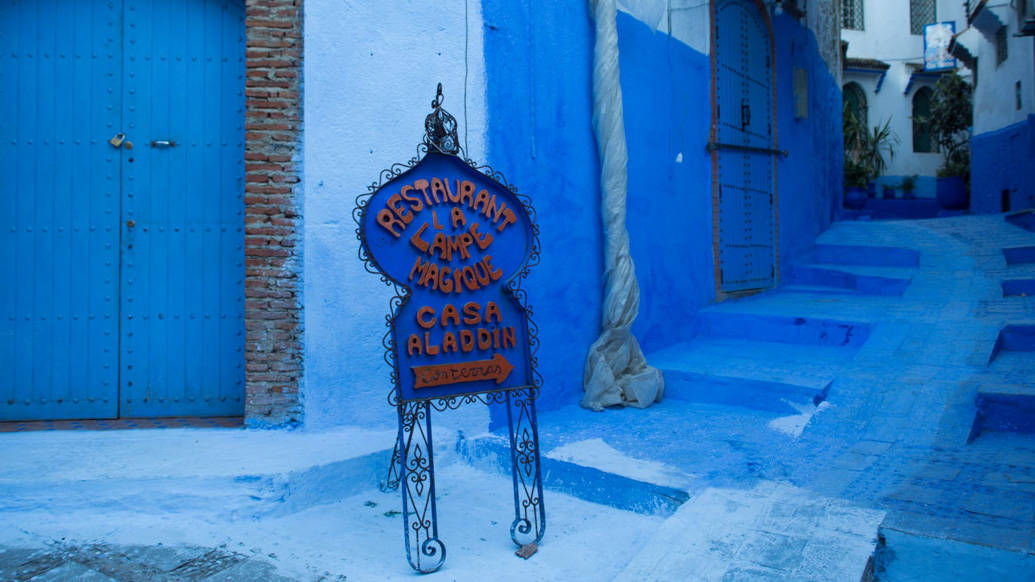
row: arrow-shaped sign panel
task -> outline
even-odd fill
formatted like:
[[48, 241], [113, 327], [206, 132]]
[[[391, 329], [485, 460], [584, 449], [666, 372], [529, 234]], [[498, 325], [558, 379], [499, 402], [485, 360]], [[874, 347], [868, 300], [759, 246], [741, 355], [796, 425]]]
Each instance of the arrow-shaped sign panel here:
[[502, 383], [510, 374], [514, 367], [502, 354], [496, 353], [492, 359], [411, 367], [416, 376], [415, 383], [415, 389], [484, 380], [495, 380], [497, 385]]

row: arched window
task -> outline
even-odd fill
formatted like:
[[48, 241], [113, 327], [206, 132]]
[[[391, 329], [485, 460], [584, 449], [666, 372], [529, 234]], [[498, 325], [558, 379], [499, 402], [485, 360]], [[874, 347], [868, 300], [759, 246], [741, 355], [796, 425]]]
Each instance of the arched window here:
[[843, 88], [843, 98], [848, 108], [864, 128], [868, 128], [868, 121], [867, 100], [863, 89], [857, 82], [849, 82]]
[[913, 152], [928, 153], [937, 152], [937, 145], [932, 135], [928, 118], [931, 110], [931, 100], [933, 92], [930, 87], [920, 87], [915, 93], [912, 99]]

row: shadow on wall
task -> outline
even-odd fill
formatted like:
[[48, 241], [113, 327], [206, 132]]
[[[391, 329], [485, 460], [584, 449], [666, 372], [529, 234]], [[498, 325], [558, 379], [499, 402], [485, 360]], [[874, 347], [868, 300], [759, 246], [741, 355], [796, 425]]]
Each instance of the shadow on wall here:
[[1035, 167], [1035, 113], [1023, 121], [999, 130], [974, 136], [971, 141], [971, 211], [977, 213], [994, 213], [1035, 207], [1035, 181], [1031, 178]]
[[[641, 293], [640, 317], [633, 328], [646, 352], [687, 337], [686, 327], [696, 311], [715, 300], [712, 228], [712, 180], [710, 156], [706, 151], [711, 120], [711, 80], [710, 57], [620, 11], [618, 23], [625, 121], [629, 153], [629, 230]], [[833, 208], [842, 190], [841, 91], [818, 51], [813, 33], [785, 14], [774, 19], [777, 132], [778, 146], [791, 154], [778, 160], [777, 179], [779, 250], [782, 274], [792, 259], [811, 248], [816, 236], [829, 226]], [[793, 104], [793, 68], [805, 69], [808, 77], [808, 117], [795, 118]]]
[[[484, 48], [487, 82], [488, 162], [531, 198], [536, 209], [543, 252], [540, 265], [531, 271], [527, 284], [533, 319], [539, 329], [538, 367], [546, 383], [537, 404], [541, 410], [576, 403], [581, 396], [583, 367], [587, 350], [599, 333], [602, 290], [603, 245], [599, 187], [599, 165], [591, 123], [592, 95], [593, 29], [587, 3], [537, 3], [533, 9], [524, 3], [507, 0], [485, 0], [482, 5], [484, 25]], [[504, 411], [493, 410], [493, 425], [505, 422]]]

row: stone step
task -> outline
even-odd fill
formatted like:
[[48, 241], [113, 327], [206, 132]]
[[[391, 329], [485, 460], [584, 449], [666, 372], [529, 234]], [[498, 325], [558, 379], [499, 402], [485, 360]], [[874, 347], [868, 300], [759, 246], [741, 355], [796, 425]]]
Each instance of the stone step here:
[[919, 252], [913, 249], [896, 247], [828, 244], [816, 244], [803, 262], [819, 263], [835, 265], [846, 265], [892, 267], [917, 267], [919, 263]]
[[1008, 383], [1010, 384], [987, 385], [980, 387], [975, 399], [976, 413], [970, 441], [985, 432], [1005, 432], [1027, 434], [1035, 434], [1035, 384], [1026, 384]]
[[[902, 268], [897, 268], [861, 267], [852, 268], [825, 264], [796, 264], [791, 267], [788, 283], [792, 285], [803, 285], [819, 287], [826, 287], [853, 294], [893, 296], [902, 296], [911, 281], [909, 276], [901, 276]], [[898, 276], [887, 276], [883, 273], [900, 275]], [[878, 272], [883, 274], [872, 274]]]
[[1035, 554], [1020, 550], [1010, 550], [982, 544], [969, 543], [944, 537], [919, 534], [884, 526], [880, 530], [879, 542], [874, 558], [875, 579], [905, 582], [923, 582], [933, 580], [990, 580], [1035, 581]]
[[1035, 295], [1035, 279], [1008, 279], [1001, 282], [1002, 289], [1004, 297], [1015, 296], [1031, 296]]
[[867, 323], [820, 318], [809, 318], [734, 311], [735, 305], [720, 305], [714, 308], [707, 308], [698, 313], [692, 322], [690, 328], [693, 339], [727, 339], [814, 346], [828, 346], [857, 349], [864, 344], [869, 335], [870, 327]]
[[73, 511], [85, 508], [151, 513], [203, 513], [230, 520], [283, 515], [335, 501], [375, 485], [387, 470], [395, 431], [371, 431], [350, 428], [322, 433], [220, 429], [171, 429], [140, 431], [57, 431], [50, 433], [19, 433], [5, 435], [8, 447], [19, 452], [8, 456], [0, 469], [0, 511], [44, 510], [54, 512]]
[[[692, 481], [691, 476], [656, 462], [636, 459], [621, 454], [598, 439], [579, 443], [592, 449], [581, 455], [569, 445], [552, 452], [541, 453], [540, 460], [544, 488], [568, 494], [583, 500], [643, 514], [660, 515], [672, 515], [689, 497], [688, 491]], [[460, 436], [455, 449], [461, 459], [478, 469], [510, 476], [511, 472], [511, 448], [507, 438], [493, 433], [470, 439]]]
[[1009, 265], [1030, 264], [1035, 262], [1035, 246], [1021, 246], [1017, 247], [1002, 248], [1005, 261]]
[[823, 497], [787, 483], [762, 481], [743, 489], [708, 488], [697, 494], [664, 522], [652, 538], [614, 580], [618, 581], [669, 580], [694, 580], [717, 581], [738, 580], [853, 581], [862, 579], [875, 548], [878, 528], [884, 516], [884, 512], [856, 507], [843, 500]]
[[829, 382], [822, 387], [808, 386], [780, 382], [701, 374], [667, 367], [663, 369], [665, 381], [665, 397], [685, 401], [735, 406], [795, 414], [804, 405], [817, 405], [825, 399], [829, 389]]
[[1035, 351], [1035, 324], [1011, 324], [1003, 327], [1000, 331], [991, 355], [989, 363], [995, 360], [1001, 352], [1030, 352]]

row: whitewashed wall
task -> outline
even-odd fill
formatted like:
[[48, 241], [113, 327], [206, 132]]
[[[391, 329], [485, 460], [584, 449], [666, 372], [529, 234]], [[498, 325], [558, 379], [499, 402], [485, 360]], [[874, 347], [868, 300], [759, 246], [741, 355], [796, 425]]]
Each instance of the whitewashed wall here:
[[[1007, 24], [1008, 59], [1000, 64], [996, 64], [996, 49], [993, 36], [987, 36], [975, 28], [968, 29], [959, 39], [978, 59], [978, 82], [974, 96], [974, 135], [996, 130], [1024, 120], [1028, 114], [1035, 112], [1035, 79], [1032, 37], [1014, 37], [1018, 24], [1015, 9], [1005, 3], [990, 3], [986, 9], [995, 13], [1000, 21]], [[1015, 84], [1017, 80], [1021, 82], [1021, 109], [1016, 108]]]
[[[934, 86], [934, 80], [917, 78], [908, 95], [904, 93], [912, 71], [906, 63], [923, 63], [923, 36], [910, 34], [909, 0], [864, 0], [864, 31], [842, 29], [842, 39], [849, 42], [847, 57], [852, 58], [871, 58], [891, 64], [879, 92], [875, 93], [878, 75], [845, 72], [843, 82], [857, 81], [866, 92], [870, 127], [890, 119], [892, 131], [899, 140], [894, 158], [889, 161], [885, 174], [889, 176], [906, 176], [914, 174], [933, 176], [942, 161], [942, 155], [935, 153], [916, 153], [912, 151], [912, 99], [918, 86]], [[954, 21], [958, 32], [967, 26], [962, 2], [958, 0], [939, 0], [937, 10], [938, 22]], [[968, 75], [967, 70], [961, 70], [961, 74]]]
[[[476, 0], [446, 2], [307, 0], [305, 4], [304, 138], [305, 224], [305, 322], [306, 356], [304, 396], [307, 429], [343, 424], [380, 425], [394, 424], [394, 412], [386, 402], [389, 374], [380, 349], [389, 297], [387, 287], [365, 271], [357, 257], [357, 243], [352, 213], [355, 199], [390, 164], [410, 159], [423, 135], [423, 124], [438, 82], [444, 83], [445, 108], [459, 118], [461, 142], [474, 159], [485, 159], [485, 81], [480, 2]], [[485, 407], [469, 407], [460, 415], [477, 425], [488, 426]]]

